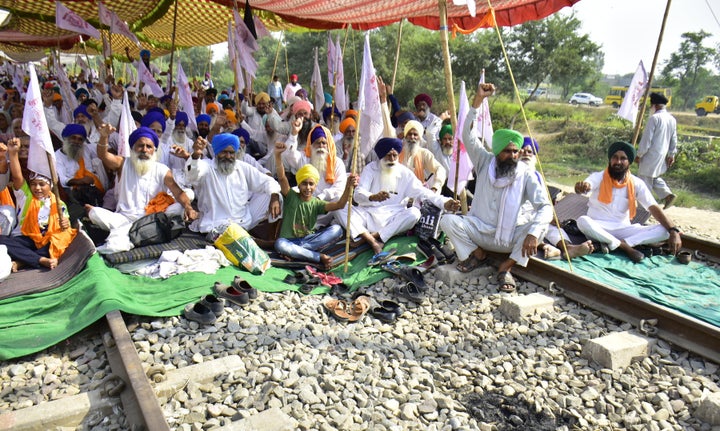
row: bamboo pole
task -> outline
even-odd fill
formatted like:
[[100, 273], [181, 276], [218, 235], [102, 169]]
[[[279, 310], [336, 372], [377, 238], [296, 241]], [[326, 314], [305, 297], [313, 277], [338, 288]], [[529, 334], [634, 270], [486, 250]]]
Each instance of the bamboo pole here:
[[[352, 206], [354, 191], [354, 186], [350, 191], [347, 204], [347, 220], [346, 239], [344, 261], [344, 272], [346, 275], [348, 268], [350, 243], [352, 239], [351, 228], [351, 220]], [[356, 132], [354, 137], [353, 150], [353, 154], [351, 166], [351, 174], [355, 174], [357, 170], [359, 147], [359, 132], [362, 115], [362, 109], [360, 108], [358, 112], [356, 128]]]
[[276, 52], [271, 76], [270, 77], [271, 82], [275, 74], [278, 60], [281, 42], [282, 42], [282, 33], [279, 39], [278, 38], [278, 43], [276, 48]]
[[395, 88], [396, 77], [398, 66], [400, 54], [401, 41], [402, 35], [402, 29], [404, 20], [401, 19], [399, 23], [397, 39], [396, 48], [395, 60], [392, 78], [391, 84], [391, 88]]
[[642, 97], [634, 132], [632, 143], [633, 147], [636, 144], [644, 116], [646, 105], [646, 101], [652, 87], [653, 78], [659, 55], [660, 49], [671, 4], [671, 0], [667, 0], [666, 8], [664, 14], [662, 23], [651, 68], [648, 79], [648, 83], [643, 98]]
[[172, 83], [174, 54], [175, 52], [176, 30], [177, 17], [178, 7], [178, 0], [175, 0], [173, 21], [173, 25], [171, 47], [171, 54], [169, 67], [168, 71], [167, 90], [169, 94], [172, 90]]
[[54, 162], [53, 157], [50, 153], [46, 153], [48, 163], [52, 180], [52, 189], [56, 200], [56, 204], [58, 211], [59, 222], [61, 223], [63, 219], [59, 189], [58, 185], [59, 181], [56, 170]]
[[[290, 82], [289, 66], [287, 50], [287, 40], [284, 45], [283, 44], [285, 57], [286, 73], [286, 77], [287, 81], [285, 82]], [[283, 36], [284, 38], [284, 34], [283, 32]]]

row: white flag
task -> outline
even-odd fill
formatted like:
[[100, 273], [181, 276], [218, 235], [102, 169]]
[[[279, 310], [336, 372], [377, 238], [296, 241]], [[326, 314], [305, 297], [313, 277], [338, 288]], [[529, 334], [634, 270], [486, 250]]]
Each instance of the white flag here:
[[105, 25], [109, 27], [112, 26], [112, 15], [109, 9], [105, 6], [103, 2], [99, 1], [98, 2], [98, 11], [100, 22]]
[[474, 0], [453, 0], [453, 5], [458, 6], [467, 5], [468, 9], [469, 12], [471, 17], [476, 17], [476, 1]]
[[[490, 113], [488, 99], [486, 97], [478, 110], [475, 133], [483, 142], [485, 147], [489, 150], [491, 150], [492, 142], [492, 136], [494, 133]], [[481, 84], [485, 83], [485, 72], [483, 68], [479, 82]], [[458, 129], [457, 133], [462, 134], [462, 129]]]
[[28, 87], [23, 115], [22, 126], [22, 130], [30, 136], [29, 152], [28, 157], [28, 169], [57, 181], [57, 179], [52, 177], [48, 158], [48, 154], [54, 166], [55, 159], [53, 146], [43, 107], [43, 103], [39, 86], [37, 75], [33, 64], [29, 63], [30, 80]]
[[451, 164], [450, 162], [447, 183], [449, 189], [455, 191], [456, 166], [457, 166], [458, 188], [458, 192], [464, 189], [471, 178], [473, 166], [464, 144], [461, 139], [462, 132], [469, 109], [469, 104], [467, 95], [465, 82], [462, 80], [459, 98], [459, 104], [457, 124], [457, 128], [454, 132], [453, 142], [454, 146], [453, 157]]
[[337, 55], [335, 51], [335, 45], [332, 40], [330, 33], [328, 31], [327, 50], [327, 54], [328, 76], [328, 82], [331, 87], [335, 85], [334, 81], [335, 67], [336, 59]]
[[375, 70], [372, 59], [369, 41], [369, 34], [366, 32], [365, 37], [362, 68], [359, 90], [358, 106], [361, 111], [360, 126], [360, 156], [366, 157], [370, 152], [378, 140], [382, 135], [384, 129], [378, 87], [378, 83], [375, 74]]
[[253, 53], [259, 49], [258, 45], [256, 40], [246, 25], [243, 19], [241, 19], [237, 11], [238, 10], [233, 10], [233, 17], [234, 15], [236, 29], [239, 36], [239, 41], [249, 49]]
[[131, 155], [131, 151], [129, 141], [130, 134], [136, 129], [135, 122], [131, 114], [127, 91], [123, 91], [123, 103], [118, 130], [119, 139], [118, 146], [118, 155], [126, 158]]
[[177, 73], [178, 95], [182, 111], [188, 114], [189, 124], [187, 126], [193, 131], [197, 131], [196, 117], [193, 104], [190, 83], [178, 58]]
[[116, 13], [106, 7], [102, 2], [98, 2], [98, 8], [100, 21], [104, 24], [110, 26], [110, 32], [114, 34], [122, 34], [138, 46], [141, 46], [139, 41], [129, 28], [126, 22], [121, 19]]
[[[12, 77], [14, 88], [18, 91], [21, 98], [24, 98], [26, 94], [24, 82], [23, 78], [25, 74], [25, 72], [19, 65], [15, 65], [12, 69]], [[11, 63], [6, 63], [9, 64]]]
[[631, 122], [632, 122], [634, 128], [639, 107], [639, 103], [647, 87], [648, 79], [642, 60], [639, 63], [630, 85], [623, 99], [623, 102], [618, 110], [617, 115]]
[[341, 113], [348, 109], [348, 104], [345, 95], [344, 69], [343, 64], [343, 56], [340, 44], [340, 38], [338, 34], [336, 45], [336, 52], [337, 56], [336, 60], [335, 93], [334, 97], [336, 106]]
[[162, 97], [164, 93], [162, 89], [154, 78], [152, 74], [145, 65], [142, 60], [137, 61], [138, 80], [143, 83], [148, 87], [153, 95], [158, 98]]
[[63, 98], [63, 110], [64, 118], [66, 118], [72, 122], [73, 117], [72, 113], [78, 106], [78, 102], [66, 73], [65, 69], [62, 64], [58, 55], [54, 51], [52, 54], [55, 75], [59, 84], [60, 93]]
[[[228, 20], [228, 51], [229, 59], [233, 68], [233, 72], [237, 78], [237, 83], [238, 87], [237, 91], [242, 92], [246, 85], [245, 84], [244, 78], [237, 48], [236, 38], [237, 38], [236, 32], [231, 22]], [[202, 107], [202, 113], [206, 112], [204, 104]]]
[[56, 1], [56, 26], [59, 28], [75, 32], [77, 33], [89, 35], [94, 38], [99, 39], [101, 38], [100, 32], [74, 12], [69, 9], [59, 1]]
[[271, 33], [257, 16], [253, 16], [253, 19], [257, 36], [258, 39], [263, 38], [261, 37], [271, 36]]
[[324, 96], [324, 91], [318, 59], [318, 48], [314, 48], [314, 66], [311, 81], [311, 88], [313, 91], [314, 98], [314, 102], [316, 110], [322, 114], [322, 109], [325, 103]]

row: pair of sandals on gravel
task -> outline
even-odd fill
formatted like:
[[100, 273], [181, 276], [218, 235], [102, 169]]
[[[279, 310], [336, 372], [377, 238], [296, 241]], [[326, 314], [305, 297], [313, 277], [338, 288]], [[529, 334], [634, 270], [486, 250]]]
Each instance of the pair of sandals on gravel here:
[[[472, 252], [469, 257], [456, 265], [457, 270], [462, 273], [468, 273], [482, 266], [486, 265], [488, 261], [488, 257], [480, 259]], [[496, 279], [500, 292], [509, 293], [515, 292], [516, 288], [516, 282], [512, 275], [507, 271], [502, 271], [497, 274]]]
[[401, 316], [403, 312], [401, 306], [396, 302], [388, 299], [379, 301], [378, 306], [371, 308], [371, 298], [367, 295], [360, 294], [354, 298], [351, 302], [341, 299], [330, 298], [324, 301], [324, 306], [328, 314], [332, 317], [341, 322], [353, 323], [360, 320], [369, 312], [372, 316], [385, 323], [394, 323], [397, 318]]

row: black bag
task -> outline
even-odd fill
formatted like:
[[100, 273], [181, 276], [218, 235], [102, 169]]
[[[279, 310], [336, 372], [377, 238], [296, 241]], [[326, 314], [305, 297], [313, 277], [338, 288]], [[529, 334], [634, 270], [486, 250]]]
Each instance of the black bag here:
[[422, 240], [428, 240], [436, 237], [438, 233], [440, 217], [443, 210], [427, 200], [424, 200], [421, 205], [421, 216], [414, 228], [414, 234]]
[[561, 222], [561, 227], [568, 235], [575, 236], [585, 236], [579, 228], [578, 228], [576, 220], [572, 219], [568, 219]]
[[162, 211], [144, 216], [136, 220], [132, 225], [129, 231], [129, 238], [135, 247], [140, 247], [150, 245], [165, 243], [179, 236], [182, 232], [185, 226], [181, 216], [178, 215], [170, 217]]

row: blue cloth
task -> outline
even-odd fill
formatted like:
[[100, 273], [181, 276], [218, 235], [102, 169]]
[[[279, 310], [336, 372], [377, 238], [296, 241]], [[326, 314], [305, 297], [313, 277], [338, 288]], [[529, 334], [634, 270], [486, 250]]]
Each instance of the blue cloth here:
[[239, 139], [236, 135], [229, 133], [221, 133], [213, 137], [212, 142], [213, 153], [216, 155], [225, 150], [228, 146], [232, 146], [236, 153], [239, 148]]
[[320, 254], [317, 250], [321, 249], [327, 245], [335, 243], [343, 237], [343, 229], [338, 225], [331, 225], [326, 228], [319, 231], [300, 238], [278, 238], [275, 243], [275, 250], [281, 254], [297, 260], [305, 260], [311, 262], [320, 262]]
[[188, 114], [184, 112], [180, 111], [176, 113], [175, 124], [183, 123], [186, 127], [188, 125], [189, 119]]
[[375, 144], [374, 150], [379, 159], [383, 159], [390, 151], [394, 149], [399, 154], [402, 150], [402, 140], [395, 138], [382, 138]]
[[239, 138], [243, 138], [246, 146], [250, 143], [250, 137], [249, 132], [240, 127], [236, 129], [232, 132], [231, 133]]
[[159, 140], [157, 134], [151, 129], [147, 127], [141, 126], [130, 134], [129, 139], [129, 143], [131, 147], [141, 138], [144, 137], [151, 139], [153, 142], [155, 147], [157, 148], [159, 144]]
[[92, 118], [90, 114], [88, 113], [87, 108], [85, 105], [79, 105], [73, 112], [73, 117], [76, 118], [78, 114], [81, 114], [90, 119]]
[[166, 127], [166, 123], [164, 114], [156, 111], [152, 111], [143, 116], [141, 122], [141, 126], [148, 127], [155, 122], [158, 122], [161, 126], [163, 133]]
[[209, 115], [205, 114], [202, 114], [196, 117], [196, 124], [200, 124], [201, 122], [205, 122], [209, 124], [210, 124], [211, 120], [211, 118]]
[[68, 137], [72, 135], [80, 135], [86, 138], [87, 136], [85, 127], [79, 124], [69, 124], [62, 130], [62, 137], [64, 138]]

